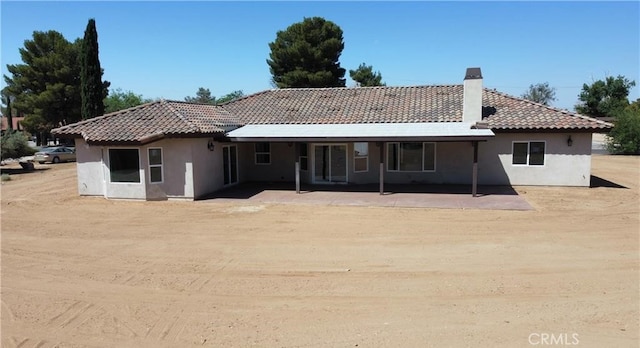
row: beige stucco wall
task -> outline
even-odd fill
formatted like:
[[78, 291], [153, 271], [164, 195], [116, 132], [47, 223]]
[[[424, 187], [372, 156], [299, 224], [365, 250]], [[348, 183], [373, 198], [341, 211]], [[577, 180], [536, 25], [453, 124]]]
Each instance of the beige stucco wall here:
[[[193, 199], [204, 194], [214, 191], [222, 186], [222, 160], [220, 155], [219, 161], [215, 161], [215, 153], [208, 150], [207, 145], [208, 139], [164, 139], [141, 147], [89, 146], [81, 139], [76, 139], [78, 182], [78, 187], [80, 195], [101, 195], [108, 198], [129, 199], [159, 200], [172, 199]], [[140, 168], [140, 183], [110, 183], [108, 150], [111, 148], [134, 148], [139, 150]], [[161, 148], [163, 159], [163, 181], [159, 183], [150, 183], [148, 173], [148, 148]], [[194, 167], [199, 170], [198, 175], [194, 179]], [[220, 185], [216, 185], [216, 176], [220, 177]], [[216, 152], [222, 152], [217, 146]], [[195, 189], [197, 184], [199, 192]]]
[[[120, 198], [156, 200], [177, 198], [196, 199], [224, 188], [222, 149], [224, 145], [235, 145], [237, 149], [239, 182], [257, 181], [262, 182], [293, 182], [295, 178], [295, 147], [285, 143], [271, 143], [271, 165], [260, 165], [255, 163], [254, 143], [215, 143], [213, 152], [207, 147], [209, 139], [165, 139], [140, 147], [140, 183], [111, 183], [108, 168], [108, 147], [88, 146], [82, 139], [76, 139], [78, 178], [78, 190], [81, 195], [102, 195], [109, 198]], [[498, 133], [496, 137], [479, 145], [478, 183], [488, 185], [536, 185], [589, 186], [591, 163], [591, 133]], [[470, 142], [441, 142], [436, 144], [436, 170], [432, 172], [392, 172], [385, 170], [384, 177], [385, 183], [469, 184], [472, 178], [473, 147]], [[369, 184], [378, 183], [379, 171], [380, 148], [376, 142], [369, 142], [368, 172], [354, 172], [353, 143], [347, 143], [347, 159], [348, 183]], [[541, 166], [512, 165], [512, 145], [513, 141], [546, 141], [545, 164]], [[148, 183], [148, 148], [163, 148], [163, 183]], [[313, 144], [308, 143], [308, 171], [301, 171], [302, 183], [312, 182], [314, 157]], [[573, 141], [572, 146], [568, 146], [567, 140], [570, 135]]]
[[80, 195], [86, 195], [91, 196], [95, 195], [102, 196], [104, 195], [104, 185], [102, 163], [102, 149], [99, 147], [91, 147], [82, 139], [75, 139], [76, 156], [77, 164], [77, 177], [78, 191]]
[[223, 188], [224, 186], [224, 181], [222, 149], [223, 143], [214, 142], [213, 151], [209, 150], [208, 145], [209, 139], [194, 139], [191, 143], [191, 150], [193, 161], [192, 165], [194, 197], [197, 199]]
[[190, 199], [194, 199], [194, 183], [192, 169], [192, 145], [198, 139], [164, 139], [141, 147], [141, 158], [142, 168], [145, 173], [149, 172], [148, 161], [148, 149], [153, 148], [162, 148], [163, 172], [163, 181], [160, 183], [149, 183], [148, 173], [145, 182], [147, 200], [162, 200], [174, 198]]
[[255, 143], [238, 143], [239, 154], [238, 154], [241, 166], [241, 182], [251, 181], [268, 182], [291, 182], [295, 180], [295, 145], [291, 143], [282, 142], [278, 143], [271, 143], [270, 147], [271, 155], [271, 164], [256, 164], [255, 159]]
[[[479, 183], [484, 184], [537, 185], [560, 186], [590, 186], [591, 156], [591, 133], [514, 133], [510, 134], [498, 133], [495, 138], [485, 143], [480, 143], [479, 160]], [[513, 141], [545, 141], [545, 162], [543, 166], [512, 165], [512, 145]], [[568, 146], [567, 141], [570, 135], [573, 141], [572, 146]]]
[[[495, 185], [526, 185], [589, 186], [591, 165], [591, 133], [498, 133], [494, 139], [479, 143], [478, 184]], [[472, 180], [473, 156], [473, 147], [470, 141], [464, 142], [436, 142], [436, 170], [432, 172], [399, 172], [387, 171], [385, 162], [384, 183], [470, 184]], [[362, 184], [378, 183], [379, 177], [380, 147], [374, 142], [369, 142], [369, 155], [368, 172], [354, 172], [353, 151], [353, 143], [347, 143], [347, 163], [349, 183]], [[512, 145], [513, 141], [545, 141], [545, 164], [541, 166], [532, 166], [512, 165]], [[313, 173], [312, 167], [314, 151], [311, 143], [309, 149], [309, 179]], [[572, 139], [572, 146], [568, 146], [567, 141], [570, 135]], [[387, 149], [385, 144], [385, 154]]]

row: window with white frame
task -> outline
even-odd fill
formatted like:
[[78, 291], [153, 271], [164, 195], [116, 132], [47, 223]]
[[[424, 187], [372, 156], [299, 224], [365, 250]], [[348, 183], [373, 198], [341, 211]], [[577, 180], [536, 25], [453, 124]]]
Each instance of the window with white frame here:
[[139, 149], [117, 149], [113, 148], [108, 150], [109, 156], [109, 162], [110, 182], [119, 183], [140, 183], [140, 172]]
[[162, 148], [148, 148], [149, 172], [149, 177], [150, 183], [163, 183], [163, 165]]
[[428, 172], [435, 171], [436, 157], [436, 143], [428, 142], [423, 143], [419, 142], [394, 142], [392, 143], [387, 143], [387, 171], [400, 171], [413, 172], [426, 171]]
[[300, 170], [304, 170], [304, 171], [308, 170], [308, 144], [306, 143], [301, 143], [300, 146], [300, 153], [299, 158], [300, 166]]
[[524, 142], [513, 142], [512, 157], [512, 165], [521, 165], [540, 166], [544, 165], [545, 157], [545, 151], [546, 143], [543, 141], [528, 141]]
[[256, 143], [255, 146], [255, 163], [258, 164], [269, 164], [271, 163], [270, 158], [271, 158], [270, 153], [270, 143], [266, 142], [261, 142], [263, 143]]
[[354, 145], [354, 172], [364, 172], [368, 171], [368, 142], [355, 142]]

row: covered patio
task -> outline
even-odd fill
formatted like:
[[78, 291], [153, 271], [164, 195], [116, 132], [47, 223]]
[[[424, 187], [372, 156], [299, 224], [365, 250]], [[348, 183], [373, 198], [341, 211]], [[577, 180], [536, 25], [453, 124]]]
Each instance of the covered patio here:
[[240, 184], [217, 192], [200, 200], [204, 202], [231, 202], [286, 204], [332, 205], [337, 206], [362, 206], [428, 208], [507, 210], [533, 210], [532, 206], [510, 186], [478, 186], [476, 196], [470, 195], [470, 185], [429, 185], [409, 184], [405, 185], [391, 184], [385, 185], [385, 192], [381, 196], [377, 185], [302, 185], [297, 195], [295, 183], [252, 183]]
[[[484, 142], [496, 136], [491, 130], [472, 122], [441, 122], [437, 123], [392, 123], [370, 124], [308, 124], [248, 125], [228, 133], [228, 137], [232, 142], [267, 143], [281, 143], [296, 144], [295, 162], [295, 178], [296, 192], [301, 193], [301, 181], [300, 145], [307, 144], [324, 147], [321, 157], [322, 171], [314, 168], [313, 175], [317, 178], [316, 172], [322, 172], [322, 179], [326, 177], [326, 167], [336, 165], [331, 160], [326, 164], [326, 151], [338, 146], [338, 156], [348, 158], [345, 144], [360, 142], [376, 144], [380, 149], [378, 164], [378, 193], [383, 196], [387, 191], [385, 173], [392, 171], [397, 172], [424, 172], [435, 171], [435, 147], [437, 143], [470, 143], [469, 150], [472, 154], [470, 167], [472, 174], [470, 194], [476, 198], [478, 183], [478, 150], [480, 142]], [[404, 145], [419, 146], [422, 152], [427, 142], [432, 144], [431, 150], [433, 157], [432, 167], [426, 169], [424, 163], [420, 162], [419, 168], [404, 169], [397, 158], [391, 166], [386, 162], [387, 150], [385, 150], [387, 144], [392, 144], [398, 149]], [[340, 169], [338, 183], [352, 183], [348, 178], [347, 165]], [[461, 153], [446, 153], [442, 157], [457, 157]], [[424, 152], [420, 156], [419, 162], [423, 160]], [[371, 164], [376, 167], [374, 157]], [[367, 164], [370, 158], [367, 150]], [[317, 157], [311, 161], [318, 163]], [[312, 184], [319, 183], [311, 179]], [[333, 183], [330, 178], [327, 183]], [[304, 157], [310, 156], [305, 152]]]

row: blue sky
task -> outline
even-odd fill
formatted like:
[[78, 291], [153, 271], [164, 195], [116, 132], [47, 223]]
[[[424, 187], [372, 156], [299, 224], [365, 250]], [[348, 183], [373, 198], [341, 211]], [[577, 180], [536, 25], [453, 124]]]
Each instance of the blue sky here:
[[[17, 2], [2, 0], [1, 5], [1, 53], [2, 73], [7, 75], [6, 64], [22, 63], [18, 51], [34, 31], [57, 30], [71, 41], [83, 36], [88, 18], [95, 18], [99, 37], [100, 62], [112, 87], [132, 91], [145, 97], [183, 100], [185, 96], [194, 95], [198, 87], [209, 88], [216, 97], [235, 90], [242, 90], [248, 94], [272, 88], [267, 61], [270, 51], [267, 43], [274, 41], [277, 32], [306, 17], [321, 16], [338, 24], [344, 32], [345, 48], [340, 59], [343, 69], [355, 69], [362, 61], [380, 71], [387, 85], [460, 84], [467, 67], [478, 66], [482, 68], [485, 86], [516, 96], [521, 95], [532, 83], [547, 82], [557, 89], [556, 107], [572, 110], [583, 84], [610, 76], [624, 75], [640, 84], [640, 2], [318, 2], [163, 2]], [[640, 88], [636, 86], [629, 97], [634, 100], [640, 97]], [[353, 85], [347, 71], [347, 87]]]

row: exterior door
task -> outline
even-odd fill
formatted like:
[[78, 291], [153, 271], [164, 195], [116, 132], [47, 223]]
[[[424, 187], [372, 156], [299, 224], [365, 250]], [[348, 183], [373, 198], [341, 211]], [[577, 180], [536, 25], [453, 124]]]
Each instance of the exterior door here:
[[222, 147], [223, 153], [224, 186], [232, 185], [238, 183], [237, 157], [237, 150], [236, 145], [226, 145]]
[[347, 146], [344, 144], [337, 144], [321, 145], [314, 145], [314, 173], [313, 175], [314, 183], [346, 183], [348, 179], [347, 174]]

